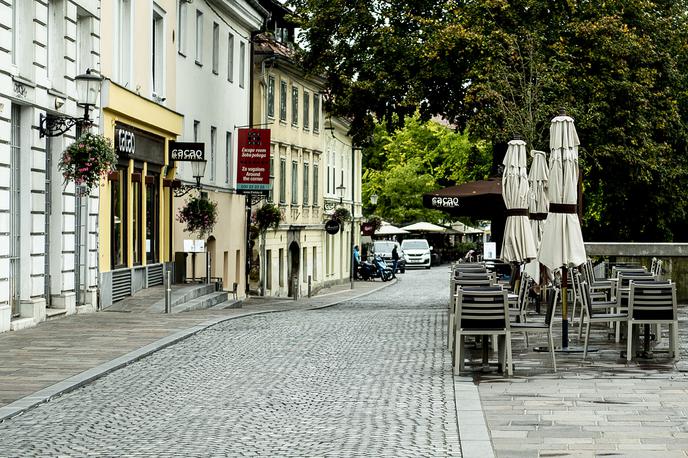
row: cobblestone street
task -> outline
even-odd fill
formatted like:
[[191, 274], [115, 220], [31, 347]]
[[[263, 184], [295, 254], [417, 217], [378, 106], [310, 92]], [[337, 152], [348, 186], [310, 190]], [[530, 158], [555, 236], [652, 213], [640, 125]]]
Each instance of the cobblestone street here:
[[361, 299], [317, 311], [296, 311], [266, 314], [224, 322], [102, 378], [93, 383], [0, 424], [0, 456], [320, 456], [461, 456], [453, 381], [444, 336], [447, 294], [447, 270], [442, 267], [426, 271], [408, 271], [395, 285]]

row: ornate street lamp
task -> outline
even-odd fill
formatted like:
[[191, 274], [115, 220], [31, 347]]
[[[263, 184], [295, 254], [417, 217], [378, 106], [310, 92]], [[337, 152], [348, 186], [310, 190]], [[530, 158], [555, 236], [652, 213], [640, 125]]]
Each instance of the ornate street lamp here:
[[192, 161], [191, 164], [192, 174], [196, 181], [196, 183], [194, 186], [184, 185], [179, 184], [174, 191], [175, 197], [181, 197], [187, 194], [193, 190], [201, 190], [201, 179], [204, 175], [206, 167], [207, 161], [205, 160], [201, 160], [199, 161]]
[[75, 125], [87, 125], [91, 123], [89, 116], [90, 108], [96, 105], [103, 79], [100, 75], [92, 74], [90, 69], [87, 69], [86, 73], [75, 77], [77, 96], [77, 106], [84, 106], [84, 115], [81, 119], [66, 115], [40, 114], [39, 121], [39, 137], [56, 137], [64, 134]]
[[343, 184], [343, 183], [336, 187], [337, 192], [340, 198], [340, 205], [344, 204], [343, 203], [343, 199], [346, 188]]

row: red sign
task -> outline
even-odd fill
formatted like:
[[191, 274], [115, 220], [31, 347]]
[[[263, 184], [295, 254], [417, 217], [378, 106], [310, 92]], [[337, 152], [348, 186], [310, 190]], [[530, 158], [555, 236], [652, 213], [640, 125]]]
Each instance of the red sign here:
[[237, 183], [236, 187], [238, 191], [262, 191], [267, 192], [270, 188], [269, 176], [270, 176], [270, 129], [238, 129], [238, 152]]
[[365, 222], [361, 224], [361, 231], [362, 235], [367, 236], [371, 236], [374, 234], [375, 230], [373, 223], [369, 222]]

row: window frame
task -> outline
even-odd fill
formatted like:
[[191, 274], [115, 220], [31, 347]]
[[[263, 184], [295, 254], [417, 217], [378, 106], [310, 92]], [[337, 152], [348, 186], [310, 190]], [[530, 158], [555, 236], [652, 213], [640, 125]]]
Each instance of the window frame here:
[[246, 70], [246, 44], [244, 41], [240, 41], [239, 60], [239, 88], [245, 88]]
[[286, 123], [287, 121], [287, 84], [286, 80], [280, 79], [280, 121]]
[[299, 113], [299, 103], [298, 105], [299, 97], [299, 91], [298, 86], [292, 84], [291, 96], [291, 100], [292, 118], [291, 123], [293, 127], [298, 127]]
[[320, 129], [320, 93], [313, 93], [313, 133], [319, 133]]
[[268, 83], [267, 94], [268, 98], [267, 105], [267, 116], [274, 119], [275, 113], [275, 77], [272, 75], [268, 75]]
[[212, 51], [212, 71], [215, 75], [219, 75], [219, 32], [220, 27], [218, 23], [214, 22], [213, 23]]
[[310, 177], [310, 166], [308, 162], [303, 162], [303, 180], [302, 200], [303, 206], [309, 206], [309, 191], [310, 185], [309, 181]]
[[280, 157], [280, 172], [279, 179], [280, 183], [279, 203], [282, 205], [286, 205], [286, 157]]
[[233, 83], [234, 81], [234, 35], [230, 32], [228, 35], [228, 51], [227, 74], [227, 78], [228, 82]]
[[298, 177], [298, 161], [293, 159], [292, 158], [291, 193], [291, 206], [298, 206], [298, 182], [299, 184]]
[[196, 8], [196, 27], [195, 34], [196, 38], [195, 55], [195, 63], [200, 66], [204, 65], [203, 64], [203, 19], [204, 15], [202, 11]]

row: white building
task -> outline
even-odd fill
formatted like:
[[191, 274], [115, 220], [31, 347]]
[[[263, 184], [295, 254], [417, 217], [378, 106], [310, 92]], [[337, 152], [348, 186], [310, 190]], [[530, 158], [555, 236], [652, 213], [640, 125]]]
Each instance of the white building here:
[[[251, 38], [253, 33], [261, 29], [268, 13], [257, 2], [241, 0], [230, 2], [223, 0], [210, 0], [193, 2], [179, 1], [177, 36], [177, 110], [184, 115], [183, 133], [179, 141], [205, 143], [205, 157], [207, 162], [204, 176], [201, 180], [202, 189], [209, 199], [218, 203], [218, 221], [213, 232], [205, 242], [211, 265], [211, 277], [222, 278], [223, 288], [231, 290], [236, 283], [239, 295], [245, 290], [246, 222], [245, 200], [243, 195], [236, 194], [237, 133], [239, 127], [248, 127], [250, 123], [251, 63]], [[182, 252], [184, 239], [195, 239], [194, 235], [183, 232], [182, 224], [176, 223], [174, 230], [174, 252]], [[177, 176], [187, 185], [194, 184], [190, 163], [177, 161]], [[196, 257], [196, 272], [204, 275], [204, 256], [200, 255]], [[181, 207], [187, 198], [179, 197], [175, 199], [175, 209]], [[187, 260], [187, 274], [191, 273], [190, 256]]]
[[[10, 2], [0, 2], [0, 332], [32, 326], [50, 316], [74, 313], [80, 308], [93, 310], [95, 305], [97, 278], [97, 236], [98, 190], [82, 199], [76, 197], [73, 183], [64, 183], [57, 166], [63, 149], [75, 139], [76, 128], [52, 138], [43, 138], [38, 134], [41, 115], [60, 115], [83, 116], [83, 108], [77, 106], [74, 78], [88, 69], [99, 70], [99, 2], [94, 0], [14, 0]], [[98, 125], [96, 109], [90, 115]]]

